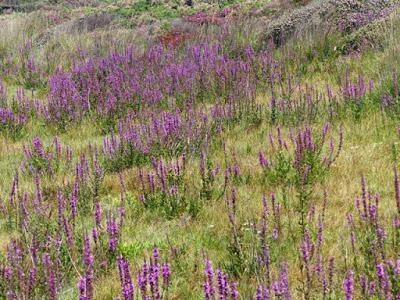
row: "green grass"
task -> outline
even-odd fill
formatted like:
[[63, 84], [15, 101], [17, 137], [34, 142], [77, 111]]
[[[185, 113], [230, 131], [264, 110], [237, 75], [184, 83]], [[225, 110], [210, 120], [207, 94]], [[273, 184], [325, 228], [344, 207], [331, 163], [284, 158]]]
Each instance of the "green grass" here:
[[161, 20], [174, 18], [178, 16], [177, 10], [173, 9], [168, 6], [164, 4], [153, 4], [145, 0], [141, 0], [131, 5], [122, 7], [116, 9], [116, 13], [126, 18], [130, 18], [145, 13], [147, 13], [156, 18]]

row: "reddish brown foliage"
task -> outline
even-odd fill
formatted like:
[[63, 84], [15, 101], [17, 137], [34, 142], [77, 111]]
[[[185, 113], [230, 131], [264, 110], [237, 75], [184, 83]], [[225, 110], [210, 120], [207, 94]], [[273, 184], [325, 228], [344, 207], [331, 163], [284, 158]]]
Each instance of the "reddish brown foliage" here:
[[159, 41], [165, 46], [168, 46], [175, 47], [181, 44], [189, 38], [188, 34], [178, 31], [170, 31], [159, 37]]

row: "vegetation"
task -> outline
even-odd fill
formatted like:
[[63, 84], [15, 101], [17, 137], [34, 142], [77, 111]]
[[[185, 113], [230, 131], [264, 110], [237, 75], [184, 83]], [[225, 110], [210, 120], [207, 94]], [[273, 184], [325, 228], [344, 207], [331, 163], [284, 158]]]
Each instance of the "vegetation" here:
[[396, 299], [400, 297], [400, 250], [399, 115], [400, 111], [399, 72], [399, 6], [397, 1], [375, 1], [373, 5], [365, 1], [195, 1], [75, 1], [39, 1], [28, 11], [15, 11], [0, 15], [0, 173], [0, 299], [305, 299]]

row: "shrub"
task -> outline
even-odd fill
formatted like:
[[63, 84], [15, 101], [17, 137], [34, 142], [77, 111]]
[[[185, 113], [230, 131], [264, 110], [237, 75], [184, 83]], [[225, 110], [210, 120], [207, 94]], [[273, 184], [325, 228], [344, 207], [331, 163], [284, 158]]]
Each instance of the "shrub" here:
[[19, 54], [17, 68], [16, 73], [17, 71], [17, 79], [19, 84], [24, 86], [26, 89], [30, 89], [41, 88], [45, 86], [43, 75], [39, 67], [37, 66], [34, 55], [32, 53], [32, 43], [30, 40], [19, 48]]
[[280, 186], [285, 190], [291, 186], [295, 187], [298, 197], [298, 202], [296, 205], [296, 209], [301, 218], [300, 223], [304, 230], [306, 223], [306, 214], [309, 210], [310, 200], [315, 183], [324, 179], [325, 176], [341, 151], [343, 140], [342, 131], [340, 130], [337, 147], [335, 148], [333, 139], [331, 137], [328, 148], [326, 145], [328, 142], [327, 136], [330, 128], [330, 124], [326, 123], [321, 134], [319, 135], [309, 127], [298, 128], [296, 133], [292, 129], [289, 134], [289, 140], [285, 140], [282, 135], [280, 127], [277, 127], [277, 135], [269, 134], [269, 146], [271, 150], [270, 159], [267, 159], [262, 151], [259, 152], [259, 163], [263, 170], [263, 179], [265, 183]]
[[[398, 229], [396, 223], [396, 217], [392, 227], [385, 227], [384, 222], [379, 212], [380, 202], [380, 197], [379, 193], [373, 194], [367, 190], [366, 180], [362, 176], [361, 183], [361, 196], [357, 197], [355, 203], [357, 211], [356, 217], [351, 213], [347, 213], [347, 220], [349, 225], [351, 246], [354, 255], [353, 266], [360, 274], [361, 292], [364, 297], [370, 297], [374, 295], [383, 295], [388, 298], [398, 294], [400, 291], [400, 287], [398, 278], [399, 274], [399, 264], [398, 257], [391, 257], [392, 253], [390, 250], [396, 251], [398, 247], [391, 247], [398, 242], [399, 236], [395, 233]], [[400, 213], [399, 198], [399, 182], [397, 174], [397, 170], [395, 170], [395, 178], [394, 183], [398, 214]], [[376, 288], [372, 290], [367, 287], [372, 285]]]
[[61, 161], [62, 157], [62, 147], [57, 137], [54, 138], [52, 146], [47, 149], [46, 150], [44, 146], [40, 137], [35, 137], [32, 142], [30, 146], [24, 145], [23, 149], [25, 156], [25, 160], [22, 165], [22, 170], [29, 173], [34, 176], [53, 175], [57, 172], [60, 166]]
[[0, 132], [4, 132], [5, 133], [14, 139], [17, 139], [21, 137], [23, 133], [23, 130], [27, 121], [27, 117], [25, 115], [21, 114], [15, 114], [11, 109], [5, 108], [1, 108], [0, 106]]
[[176, 163], [168, 165], [162, 160], [157, 160], [152, 157], [152, 172], [145, 174], [141, 169], [140, 174], [140, 180], [142, 189], [142, 193], [139, 198], [139, 199], [147, 209], [160, 210], [162, 214], [168, 218], [172, 218], [186, 211], [189, 205], [190, 199], [188, 199], [186, 192], [186, 188], [184, 180], [186, 160], [186, 156], [182, 156], [182, 158], [176, 160]]
[[150, 156], [161, 157], [173, 157], [181, 154], [185, 152], [192, 153], [199, 153], [202, 145], [204, 145], [211, 130], [211, 124], [206, 113], [189, 110], [183, 115], [180, 111], [172, 112], [162, 111], [158, 113], [147, 111], [140, 114], [129, 114], [124, 120], [119, 122], [119, 137], [112, 133], [110, 137], [104, 139], [103, 150], [104, 165], [107, 170], [112, 172], [119, 171], [134, 165], [142, 165], [150, 160]]

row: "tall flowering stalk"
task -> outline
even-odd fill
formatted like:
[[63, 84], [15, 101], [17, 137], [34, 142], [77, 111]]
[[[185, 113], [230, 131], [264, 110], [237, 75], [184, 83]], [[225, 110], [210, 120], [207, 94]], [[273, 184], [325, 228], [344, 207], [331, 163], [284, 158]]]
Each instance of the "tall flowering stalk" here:
[[[153, 299], [158, 300], [163, 299], [167, 299], [168, 295], [167, 294], [171, 281], [171, 274], [170, 265], [166, 262], [161, 264], [159, 256], [159, 252], [158, 248], [154, 248], [153, 251], [152, 256], [149, 261], [145, 259], [137, 277], [137, 282], [140, 293], [143, 299]], [[121, 276], [121, 283], [124, 282], [125, 283], [124, 279]]]
[[237, 283], [229, 280], [228, 275], [219, 269], [215, 272], [211, 261], [206, 258], [205, 261], [205, 280], [203, 285], [204, 295], [204, 299], [209, 300], [214, 299], [218, 299], [225, 300], [229, 299], [236, 300], [241, 298], [237, 289]]
[[339, 135], [336, 146], [333, 138], [327, 138], [331, 127], [330, 123], [326, 123], [320, 134], [307, 125], [294, 131], [290, 129], [287, 139], [283, 135], [280, 126], [276, 130], [276, 134], [271, 133], [268, 135], [269, 153], [269, 157], [266, 156], [263, 151], [259, 152], [258, 160], [263, 172], [265, 183], [282, 186], [286, 188], [289, 186], [294, 186], [298, 195], [298, 202], [296, 209], [300, 216], [300, 222], [303, 232], [306, 225], [306, 215], [310, 207], [310, 197], [312, 194], [314, 184], [319, 181], [323, 180], [324, 176], [328, 171], [337, 158], [342, 148], [343, 142], [343, 133], [341, 128], [339, 131]]
[[400, 109], [400, 95], [399, 82], [399, 78], [398, 74], [394, 72], [392, 76], [392, 80], [389, 87], [388, 91], [381, 96], [381, 101], [380, 103], [382, 112], [392, 118], [397, 119]]
[[134, 284], [133, 284], [129, 268], [129, 264], [127, 260], [121, 256], [118, 256], [117, 261], [118, 267], [121, 283], [122, 293], [125, 300], [134, 300]]
[[115, 217], [110, 210], [107, 215], [107, 223], [106, 228], [109, 238], [108, 245], [108, 249], [110, 253], [114, 253], [116, 252], [119, 238], [119, 231], [118, 224]]
[[19, 138], [23, 134], [23, 130], [28, 120], [28, 118], [25, 114], [21, 113], [16, 113], [9, 108], [0, 107], [0, 132], [3, 132], [9, 135], [13, 138], [15, 139]]
[[86, 235], [84, 238], [84, 247], [83, 260], [85, 267], [86, 265], [85, 281], [85, 285], [86, 299], [89, 300], [93, 299], [93, 271], [94, 257], [92, 253], [89, 236]]
[[22, 170], [31, 174], [35, 176], [38, 175], [52, 175], [58, 171], [61, 161], [63, 158], [62, 156], [63, 148], [57, 136], [53, 140], [52, 146], [46, 149], [40, 137], [35, 137], [32, 141], [31, 146], [23, 145], [23, 150], [25, 157], [25, 159], [22, 164]]
[[32, 50], [32, 41], [28, 40], [23, 44], [19, 46], [18, 53], [17, 58], [18, 56], [18, 61], [16, 67], [17, 79], [19, 84], [23, 85], [26, 89], [30, 89], [44, 86], [44, 78], [43, 80], [44, 75], [36, 63], [35, 57]]
[[353, 275], [354, 277], [354, 273], [351, 269], [350, 271], [348, 271], [343, 281], [343, 287], [345, 295], [345, 299], [347, 300], [351, 300], [353, 299], [354, 285], [354, 280]]
[[186, 156], [184, 153], [182, 156], [171, 162], [167, 162], [162, 159], [151, 158], [152, 169], [147, 174], [141, 169], [139, 173], [139, 180], [142, 192], [138, 199], [146, 208], [154, 210], [159, 210], [162, 214], [168, 218], [172, 218], [177, 216], [186, 211], [190, 212], [194, 217], [197, 212], [193, 207], [194, 203], [190, 201], [196, 201], [189, 198], [186, 193], [187, 185], [185, 178], [186, 172]]
[[59, 69], [49, 80], [50, 93], [49, 97], [48, 106], [45, 117], [50, 121], [56, 123], [61, 129], [65, 129], [71, 121], [82, 119], [82, 115], [87, 109], [87, 103], [79, 93], [75, 82], [72, 80], [71, 75], [67, 74]]
[[[358, 214], [356, 220], [352, 214], [348, 214], [348, 223], [351, 231], [350, 234], [351, 245], [354, 253], [354, 268], [361, 269], [363, 273], [360, 279], [363, 294], [368, 296], [377, 295], [390, 299], [398, 295], [400, 290], [398, 283], [399, 278], [396, 267], [397, 255], [392, 256], [389, 245], [395, 245], [398, 240], [396, 222], [393, 223], [393, 227], [385, 227], [384, 222], [379, 212], [380, 203], [381, 201], [379, 193], [372, 194], [368, 189], [366, 179], [362, 176], [361, 183], [361, 195], [356, 198], [355, 204]], [[395, 171], [395, 202], [397, 202], [397, 180]], [[363, 264], [360, 258], [373, 262], [369, 264]], [[389, 233], [393, 231], [393, 236]]]
[[199, 148], [206, 143], [206, 139], [212, 127], [212, 123], [207, 114], [202, 111], [198, 112], [189, 107], [185, 113], [178, 110], [171, 112], [166, 111], [156, 112], [149, 110], [144, 111], [139, 114], [132, 113], [118, 123], [118, 136], [113, 131], [103, 142], [102, 151], [105, 168], [110, 171], [119, 171], [134, 165], [140, 165], [150, 160], [151, 156], [158, 157], [162, 156], [167, 157], [173, 157], [177, 155], [181, 155], [186, 152], [195, 153], [199, 152]]

